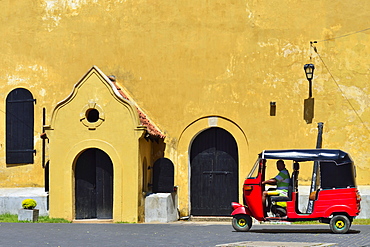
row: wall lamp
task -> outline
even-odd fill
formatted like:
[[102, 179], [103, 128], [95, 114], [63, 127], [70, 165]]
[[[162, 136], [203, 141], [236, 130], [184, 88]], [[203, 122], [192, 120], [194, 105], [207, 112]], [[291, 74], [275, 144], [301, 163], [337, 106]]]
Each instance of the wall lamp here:
[[312, 81], [315, 67], [314, 64], [306, 64], [304, 65], [304, 69], [306, 76], [306, 77], [309, 82], [309, 98], [312, 98]]

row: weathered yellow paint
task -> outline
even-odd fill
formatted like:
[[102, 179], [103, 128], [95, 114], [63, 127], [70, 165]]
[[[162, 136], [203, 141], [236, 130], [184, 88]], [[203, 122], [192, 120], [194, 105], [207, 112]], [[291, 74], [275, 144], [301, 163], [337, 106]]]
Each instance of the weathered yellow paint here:
[[[115, 0], [85, 0], [65, 1], [59, 0], [17, 1], [1, 0], [0, 5], [2, 12], [0, 19], [0, 46], [2, 50], [0, 61], [0, 93], [4, 100], [0, 102], [0, 109], [5, 112], [5, 97], [13, 88], [24, 87], [31, 91], [37, 101], [35, 108], [35, 146], [37, 153], [34, 165], [6, 166], [5, 161], [5, 139], [0, 144], [0, 187], [44, 186], [41, 158], [42, 107], [47, 108], [47, 119], [50, 119], [51, 110], [71, 92], [74, 83], [95, 63], [107, 74], [113, 74], [151, 119], [166, 134], [164, 155], [174, 161], [176, 172], [176, 182], [179, 187], [181, 211], [188, 212], [188, 148], [195, 135], [207, 127], [207, 116], [215, 116], [226, 121], [223, 125], [237, 140], [239, 150], [240, 182], [254, 162], [258, 153], [265, 149], [315, 148], [318, 122], [324, 122], [323, 148], [340, 148], [350, 153], [357, 166], [358, 185], [368, 185], [370, 173], [370, 135], [369, 58], [370, 48], [369, 14], [370, 1], [355, 5], [351, 2], [322, 0], [306, 1], [289, 0], [273, 1], [269, 0], [175, 1]], [[314, 117], [312, 123], [308, 124], [304, 121], [303, 103], [308, 96], [308, 84], [303, 71], [304, 63], [314, 63], [316, 67], [313, 83], [313, 96], [315, 100]], [[60, 111], [66, 116], [58, 122], [56, 128], [64, 128], [67, 134], [72, 128], [77, 140], [91, 140], [85, 135], [90, 132], [83, 126], [77, 126], [67, 121], [67, 112]], [[129, 162], [135, 162], [135, 180], [141, 180], [144, 159], [135, 154]], [[114, 120], [117, 125], [108, 130], [103, 124], [95, 131], [98, 133], [122, 128], [118, 120]], [[83, 106], [71, 103], [69, 111], [79, 115]], [[304, 167], [299, 176], [306, 181], [312, 172]], [[276, 102], [276, 116], [270, 116], [270, 102]], [[141, 190], [131, 197], [142, 206]], [[0, 136], [5, 136], [5, 116], [0, 123]], [[66, 180], [71, 179], [72, 166], [62, 173]], [[60, 135], [61, 141], [68, 143], [67, 135]], [[315, 40], [320, 41], [314, 44], [317, 52], [309, 44]], [[50, 142], [50, 156], [55, 155]], [[152, 166], [152, 159], [147, 159], [147, 166]], [[134, 138], [135, 134], [127, 132], [127, 137]], [[231, 126], [237, 126], [244, 137], [237, 131]], [[70, 197], [65, 203], [72, 204]], [[86, 97], [84, 105], [89, 104]], [[120, 149], [113, 144], [113, 149]]]

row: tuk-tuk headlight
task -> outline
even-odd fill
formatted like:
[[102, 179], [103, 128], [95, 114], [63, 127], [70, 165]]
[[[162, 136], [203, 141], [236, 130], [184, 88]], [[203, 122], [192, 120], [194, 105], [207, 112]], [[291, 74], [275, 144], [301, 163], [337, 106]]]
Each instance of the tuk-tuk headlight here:
[[253, 188], [253, 186], [249, 185], [243, 185], [243, 190], [246, 191], [251, 191]]

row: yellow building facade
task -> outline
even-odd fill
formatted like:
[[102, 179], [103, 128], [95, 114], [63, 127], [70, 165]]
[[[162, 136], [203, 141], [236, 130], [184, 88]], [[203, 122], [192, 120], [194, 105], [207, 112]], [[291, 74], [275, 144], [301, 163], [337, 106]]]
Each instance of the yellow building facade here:
[[151, 161], [153, 148], [150, 141], [140, 140], [150, 135], [145, 126], [141, 125], [136, 107], [126, 99], [122, 95], [110, 79], [95, 66], [75, 85], [71, 94], [64, 100], [58, 103], [52, 113], [50, 124], [44, 126], [49, 152], [49, 164], [50, 198], [49, 202], [50, 212], [50, 217], [73, 219], [88, 219], [92, 218], [105, 219], [112, 219], [116, 221], [136, 222], [141, 219], [137, 216], [142, 209], [138, 205], [142, 200], [142, 191], [146, 191], [143, 181], [143, 174], [149, 165], [144, 163], [145, 159]]
[[[193, 197], [198, 191], [194, 173], [198, 154], [204, 155], [205, 148], [217, 148], [209, 154], [214, 158], [221, 152], [234, 170], [236, 184], [230, 184], [230, 191], [241, 201], [241, 184], [260, 152], [266, 149], [315, 148], [318, 122], [324, 122], [323, 148], [341, 149], [349, 153], [357, 166], [357, 181], [359, 186], [367, 186], [370, 173], [369, 137], [370, 133], [369, 86], [370, 18], [368, 10], [370, 3], [319, 1], [191, 1], [175, 2], [83, 0], [79, 1], [49, 0], [27, 1], [1, 1], [1, 34], [0, 85], [2, 118], [0, 132], [2, 139], [0, 143], [0, 187], [5, 188], [38, 187], [49, 185], [50, 217], [76, 218], [75, 167], [84, 151], [101, 153], [111, 164], [113, 172], [113, 195], [112, 217], [114, 221], [144, 221], [144, 195], [151, 191], [152, 176], [151, 167], [158, 158], [165, 157], [173, 161], [180, 216], [203, 214], [202, 207], [194, 211], [197, 200]], [[8, 159], [14, 137], [11, 133], [11, 106], [23, 92], [31, 94], [27, 100], [33, 104], [33, 122], [25, 124], [30, 142], [29, 148], [21, 148], [29, 158], [26, 162]], [[302, 65], [308, 63], [315, 64], [311, 98]], [[308, 185], [312, 169], [301, 167], [302, 186]], [[145, 139], [145, 135], [153, 126], [160, 138], [155, 140]], [[86, 119], [90, 111], [100, 114], [92, 123]], [[222, 135], [226, 144], [218, 149], [216, 144]], [[115, 75], [117, 84], [111, 82], [107, 75]], [[144, 115], [152, 125], [147, 125], [141, 120]], [[45, 167], [49, 167], [49, 176], [45, 180]], [[207, 169], [197, 173], [209, 174]], [[118, 91], [120, 87], [127, 99]]]

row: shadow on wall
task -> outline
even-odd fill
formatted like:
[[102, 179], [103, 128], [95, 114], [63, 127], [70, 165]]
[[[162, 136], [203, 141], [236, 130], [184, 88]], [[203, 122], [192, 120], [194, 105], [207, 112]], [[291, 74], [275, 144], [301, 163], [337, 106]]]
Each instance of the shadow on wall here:
[[304, 120], [305, 120], [307, 124], [311, 124], [314, 117], [314, 98], [310, 97], [310, 98], [304, 100]]

